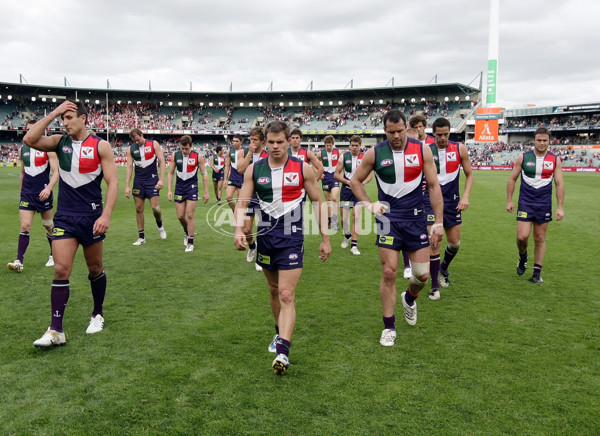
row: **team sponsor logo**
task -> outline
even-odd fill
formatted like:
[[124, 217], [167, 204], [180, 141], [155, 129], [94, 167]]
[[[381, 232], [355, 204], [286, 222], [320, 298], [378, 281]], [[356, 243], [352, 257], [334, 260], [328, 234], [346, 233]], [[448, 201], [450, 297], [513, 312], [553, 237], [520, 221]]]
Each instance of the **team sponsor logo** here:
[[29, 206], [29, 202], [21, 201], [20, 203], [20, 207], [27, 207]]
[[65, 232], [65, 230], [61, 228], [54, 227], [52, 231], [52, 235], [55, 236], [63, 236]]
[[64, 153], [68, 154], [72, 153], [72, 149], [71, 148], [67, 146], [63, 146], [62, 151]]
[[517, 214], [517, 218], [527, 218], [528, 215], [527, 212], [523, 211], [518, 211]]
[[82, 147], [81, 150], [81, 158], [86, 159], [94, 159], [94, 151], [93, 147]]
[[410, 155], [405, 155], [405, 165], [408, 167], [414, 167], [419, 166], [419, 158], [418, 154], [408, 154]]
[[259, 177], [257, 181], [258, 184], [263, 185], [267, 184], [271, 182], [271, 178], [269, 177]]
[[391, 165], [393, 164], [393, 160], [391, 159], [386, 159], [380, 162], [382, 167], [386, 167]]
[[527, 161], [526, 166], [531, 167], [535, 166], [537, 164], [534, 162], [528, 162]]
[[299, 173], [288, 173], [284, 175], [284, 186], [299, 186], [300, 179], [299, 177]]
[[132, 192], [135, 196], [135, 194], [140, 194], [141, 190], [140, 192], [140, 189], [133, 189]]
[[293, 253], [288, 256], [290, 260], [297, 260], [298, 258], [298, 254], [294, 253]]
[[393, 245], [394, 241], [394, 237], [392, 236], [388, 236], [380, 235], [379, 238], [379, 243], [385, 245]]
[[260, 254], [259, 252], [257, 255], [257, 261], [261, 263], [266, 265], [270, 265], [270, 256]]
[[435, 221], [435, 216], [434, 214], [431, 214], [427, 215], [427, 221]]
[[150, 153], [152, 151], [152, 147], [148, 146], [145, 146], [144, 148], [144, 152], [146, 153]]
[[544, 161], [543, 166], [544, 164], [544, 169], [549, 170], [553, 170], [554, 168], [554, 162], [550, 161]]
[[183, 200], [183, 196], [181, 195], [175, 195], [174, 198], [175, 201], [181, 201]]

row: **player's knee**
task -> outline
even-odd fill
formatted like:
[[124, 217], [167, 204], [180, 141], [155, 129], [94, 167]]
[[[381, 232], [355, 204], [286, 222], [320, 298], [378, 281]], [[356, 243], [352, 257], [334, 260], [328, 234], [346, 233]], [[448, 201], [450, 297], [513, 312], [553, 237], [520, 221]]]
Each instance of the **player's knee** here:
[[91, 263], [88, 263], [88, 270], [91, 277], [95, 277], [99, 276], [102, 272], [103, 270], [103, 266], [101, 262], [95, 262]]
[[447, 247], [448, 251], [453, 254], [455, 254], [459, 251], [460, 245], [460, 241], [456, 242], [458, 243], [454, 243], [448, 242]]
[[55, 259], [54, 272], [54, 279], [57, 280], [68, 280], [70, 275], [71, 269], [71, 265], [66, 265], [60, 262], [59, 260]]
[[153, 214], [156, 216], [160, 216], [161, 212], [160, 206], [155, 206], [157, 207], [152, 207]]
[[144, 212], [144, 208], [143, 203], [141, 206], [137, 206], [136, 204], [136, 212], [139, 214]]
[[424, 285], [429, 278], [429, 263], [411, 262], [412, 277], [411, 278], [412, 282], [417, 285]]
[[293, 290], [285, 289], [287, 290], [282, 290], [279, 292], [279, 296], [281, 303], [286, 305], [293, 304], [294, 304], [294, 292]]
[[53, 221], [52, 219], [50, 220], [42, 220], [42, 224], [47, 231], [48, 232], [50, 233], [52, 231], [53, 225]]
[[231, 202], [232, 201], [234, 197], [234, 193], [232, 191], [231, 193], [227, 192], [226, 193], [226, 200], [227, 202]]
[[31, 223], [22, 223], [21, 226], [20, 231], [23, 232], [30, 232], [31, 230]]
[[396, 267], [389, 265], [384, 265], [382, 269], [382, 278], [384, 282], [392, 283], [395, 282], [397, 273], [397, 267]]

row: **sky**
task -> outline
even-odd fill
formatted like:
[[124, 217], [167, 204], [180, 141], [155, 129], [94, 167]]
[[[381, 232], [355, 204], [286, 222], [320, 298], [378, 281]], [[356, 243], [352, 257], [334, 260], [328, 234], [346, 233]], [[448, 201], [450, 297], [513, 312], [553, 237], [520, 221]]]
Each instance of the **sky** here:
[[[479, 87], [479, 73], [487, 74], [490, 0], [361, 0], [306, 0], [296, 1], [254, 0], [156, 0], [134, 1], [30, 0], [23, 4], [13, 0], [0, 0], [0, 11], [3, 21], [0, 31], [0, 82], [20, 83], [20, 74], [28, 84], [63, 86], [65, 76], [72, 87], [107, 89], [107, 79], [112, 89], [154, 90], [159, 91], [189, 91], [191, 82], [192, 91], [226, 92], [231, 88], [236, 92], [266, 91], [272, 82], [274, 91], [299, 91], [307, 89], [312, 80], [314, 90], [344, 89], [352, 79], [354, 88], [388, 87], [393, 77], [395, 86], [423, 85], [429, 83], [459, 83]], [[500, 0], [498, 103], [504, 108], [600, 102], [600, 91], [597, 20], [600, 15], [600, 2], [592, 0]]]

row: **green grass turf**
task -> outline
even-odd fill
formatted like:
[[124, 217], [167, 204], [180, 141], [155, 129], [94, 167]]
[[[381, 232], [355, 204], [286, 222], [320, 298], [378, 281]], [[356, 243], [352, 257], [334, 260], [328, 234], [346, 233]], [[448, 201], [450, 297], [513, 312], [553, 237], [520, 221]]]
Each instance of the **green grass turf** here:
[[[565, 221], [550, 223], [542, 285], [529, 284], [532, 262], [525, 276], [516, 276], [515, 216], [505, 212], [505, 188], [508, 172], [476, 172], [470, 208], [464, 215], [462, 246], [450, 269], [451, 288], [442, 290], [442, 300], [432, 303], [424, 292], [418, 300], [419, 322], [412, 328], [403, 321], [401, 304], [397, 311], [398, 338], [394, 347], [382, 348], [378, 341], [383, 326], [378, 290], [380, 267], [373, 234], [359, 238], [360, 258], [340, 248], [341, 234], [332, 235], [333, 256], [323, 265], [318, 259], [319, 236], [306, 237], [305, 268], [297, 290], [297, 323], [292, 342], [290, 370], [282, 377], [273, 375], [267, 346], [274, 332], [265, 278], [233, 248], [233, 240], [210, 230], [204, 219], [210, 206], [198, 206], [196, 252], [184, 253], [181, 228], [164, 191], [161, 203], [168, 240], [160, 240], [147, 205], [146, 246], [132, 247], [137, 237], [133, 202], [120, 195], [105, 245], [104, 261], [108, 279], [104, 332], [91, 336], [85, 334], [92, 306], [86, 266], [79, 249], [71, 278], [71, 296], [65, 314], [66, 346], [42, 352], [31, 345], [49, 325], [52, 269], [43, 267], [49, 251], [39, 216], [35, 218], [22, 275], [0, 269], [0, 333], [2, 348], [0, 360], [0, 434], [343, 434], [600, 434], [600, 331], [600, 293], [597, 286], [600, 239], [594, 222], [600, 214], [597, 192], [600, 180], [596, 174], [566, 174]], [[0, 167], [0, 254], [5, 263], [15, 259], [19, 229], [18, 208], [18, 170]], [[122, 193], [124, 172], [119, 169]]]

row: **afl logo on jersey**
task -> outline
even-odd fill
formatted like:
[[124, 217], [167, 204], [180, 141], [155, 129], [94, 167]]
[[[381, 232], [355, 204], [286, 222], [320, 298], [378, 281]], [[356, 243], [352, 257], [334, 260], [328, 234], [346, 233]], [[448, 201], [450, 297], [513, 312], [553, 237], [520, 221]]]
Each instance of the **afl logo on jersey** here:
[[258, 184], [263, 185], [267, 184], [271, 182], [271, 178], [269, 177], [260, 177], [257, 181]]
[[386, 167], [391, 165], [393, 164], [393, 160], [391, 159], [386, 159], [382, 161], [381, 164], [382, 167]]
[[291, 260], [294, 260], [298, 259], [298, 255], [299, 254], [293, 253], [289, 255], [289, 259]]
[[537, 164], [534, 162], [528, 162], [527, 161], [526, 166], [531, 167], [535, 166]]
[[72, 153], [72, 149], [71, 148], [67, 146], [63, 146], [62, 151], [67, 154]]
[[27, 152], [23, 153], [23, 156], [26, 157], [30, 155], [30, 152]]
[[182, 159], [178, 159], [177, 158], [176, 163], [181, 163], [184, 161]]

